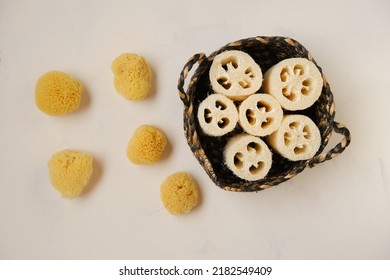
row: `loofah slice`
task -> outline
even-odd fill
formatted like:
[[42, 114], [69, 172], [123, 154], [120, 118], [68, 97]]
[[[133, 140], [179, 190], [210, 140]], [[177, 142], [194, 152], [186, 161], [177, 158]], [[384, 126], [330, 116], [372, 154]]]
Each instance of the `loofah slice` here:
[[273, 66], [265, 73], [264, 77], [263, 90], [276, 98], [284, 109], [293, 111], [306, 109], [312, 105], [320, 97], [323, 84], [323, 80], [320, 72], [314, 63], [305, 58], [290, 58], [282, 61]]
[[306, 160], [312, 158], [320, 148], [321, 142], [321, 137], [319, 129], [313, 121], [309, 117], [302, 115], [285, 115], [282, 121], [280, 128], [268, 137], [268, 142], [272, 148], [284, 157], [292, 161]]
[[237, 176], [242, 179], [249, 181], [254, 181], [259, 180], [265, 177], [270, 169], [272, 164], [272, 154], [266, 144], [258, 137], [245, 134], [240, 134], [231, 138], [227, 143], [224, 150], [224, 159], [229, 169]]
[[283, 111], [279, 103], [271, 96], [267, 94], [253, 94], [243, 101], [239, 107], [239, 122], [241, 126], [247, 133], [258, 136], [265, 136], [270, 134], [279, 128], [281, 122], [283, 117]]
[[232, 51], [228, 51], [221, 53], [215, 57], [211, 66], [209, 74], [211, 85], [214, 91], [218, 93], [223, 94], [234, 100], [242, 100], [254, 93], [261, 87], [263, 77], [260, 67], [249, 55], [244, 52], [234, 50]]
[[202, 130], [206, 135], [213, 136], [221, 136], [226, 134], [234, 129], [238, 121], [238, 112], [236, 107], [232, 100], [223, 95], [219, 94], [211, 94], [204, 100], [200, 103], [198, 110], [198, 118], [199, 124]]

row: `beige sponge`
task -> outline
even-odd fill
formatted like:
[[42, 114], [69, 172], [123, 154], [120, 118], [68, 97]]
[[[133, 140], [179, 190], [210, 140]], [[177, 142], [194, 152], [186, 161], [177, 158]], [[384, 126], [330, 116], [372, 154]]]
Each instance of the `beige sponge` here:
[[221, 94], [211, 94], [204, 100], [200, 104], [198, 108], [198, 114], [197, 114], [200, 127], [204, 133], [210, 136], [221, 136], [231, 131], [235, 128], [238, 121], [238, 112], [234, 102], [225, 96]]
[[263, 90], [276, 98], [284, 109], [293, 111], [306, 109], [312, 105], [319, 97], [321, 93], [323, 85], [323, 81], [321, 73], [314, 63], [305, 58], [289, 58], [282, 61], [273, 66], [265, 73], [264, 77]]
[[292, 161], [305, 160], [312, 158], [318, 150], [321, 144], [321, 137], [319, 129], [313, 121], [309, 117], [302, 115], [285, 115], [279, 128], [279, 129], [268, 137], [268, 142], [272, 148], [284, 157]]
[[150, 90], [151, 86], [151, 75], [152, 77], [151, 69], [149, 65], [144, 58], [136, 54], [124, 53], [115, 59], [112, 63], [112, 70], [114, 74], [114, 84], [116, 91], [126, 98], [130, 100], [141, 100], [145, 98], [148, 94]]
[[161, 185], [160, 190], [161, 199], [164, 206], [171, 214], [175, 215], [184, 214], [190, 212], [192, 208], [196, 206], [198, 202], [198, 187], [196, 183], [192, 177], [188, 174], [184, 172], [179, 172], [171, 175], [167, 177]]
[[235, 175], [242, 179], [249, 181], [255, 181], [264, 178], [268, 173], [272, 165], [272, 154], [267, 145], [258, 137], [246, 134], [240, 134], [231, 138], [226, 144], [223, 155], [227, 166]]
[[163, 153], [168, 142], [166, 137], [164, 133], [156, 127], [149, 125], [142, 125], [137, 128], [133, 135], [128, 144], [127, 151], [127, 156], [129, 160], [136, 164], [142, 165], [143, 164], [150, 164], [155, 163], [159, 161]]
[[239, 107], [239, 122], [241, 127], [248, 133], [257, 136], [265, 136], [270, 134], [279, 128], [281, 122], [283, 117], [283, 111], [280, 105], [271, 95], [267, 94], [259, 93], [261, 94], [253, 94], [243, 101]]
[[255, 62], [251, 56], [244, 52], [236, 50], [229, 51], [226, 51], [219, 54], [214, 58], [210, 69], [209, 76], [211, 85], [214, 91], [217, 93], [223, 94], [232, 99], [240, 101], [244, 99], [248, 96], [256, 92], [261, 86], [263, 77], [262, 76], [262, 72], [259, 65]]
[[71, 150], [63, 150], [54, 154], [48, 163], [50, 178], [53, 186], [66, 198], [73, 198], [80, 195], [88, 183], [93, 173], [93, 157], [89, 154], [84, 152]]
[[43, 112], [49, 115], [64, 115], [73, 111], [79, 107], [82, 93], [83, 93], [83, 86], [79, 81], [70, 75], [59, 71], [50, 71], [41, 76], [36, 83], [35, 92], [35, 102], [37, 107]]

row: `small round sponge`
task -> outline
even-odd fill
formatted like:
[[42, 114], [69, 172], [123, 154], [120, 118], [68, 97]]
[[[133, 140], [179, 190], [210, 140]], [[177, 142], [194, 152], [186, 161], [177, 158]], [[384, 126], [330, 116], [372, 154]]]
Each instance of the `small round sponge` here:
[[142, 165], [143, 164], [150, 164], [155, 163], [159, 161], [163, 153], [168, 142], [166, 137], [164, 133], [156, 127], [149, 125], [140, 125], [136, 130], [133, 135], [128, 144], [127, 151], [127, 156], [130, 161], [136, 164]]
[[70, 75], [59, 71], [50, 71], [41, 76], [36, 83], [35, 94], [35, 98], [36, 106], [43, 112], [49, 115], [64, 115], [73, 111], [79, 107], [82, 93], [83, 93], [83, 86], [79, 81]]
[[151, 70], [149, 65], [144, 58], [136, 54], [124, 53], [115, 59], [112, 63], [112, 70], [114, 74], [114, 84], [116, 91], [122, 95], [126, 98], [130, 100], [141, 100], [145, 98], [149, 92], [151, 87]]
[[89, 181], [93, 172], [93, 158], [90, 154], [83, 152], [71, 150], [63, 150], [54, 154], [48, 163], [50, 178], [53, 186], [66, 198], [73, 198], [79, 196]]
[[193, 207], [197, 206], [198, 200], [198, 187], [196, 183], [190, 175], [184, 172], [179, 172], [171, 175], [166, 178], [162, 184], [160, 188], [160, 193], [161, 199], [165, 208], [173, 215], [185, 214], [191, 211]]

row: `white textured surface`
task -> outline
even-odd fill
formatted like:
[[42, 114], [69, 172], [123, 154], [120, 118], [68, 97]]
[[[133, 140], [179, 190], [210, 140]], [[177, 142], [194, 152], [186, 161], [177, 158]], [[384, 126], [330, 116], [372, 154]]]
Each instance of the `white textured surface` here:
[[[212, 259], [216, 258], [249, 259], [390, 259], [390, 185], [389, 104], [390, 22], [388, 1], [266, 1], [180, 1], [2, 1], [0, 6], [0, 259], [70, 258], [105, 259]], [[278, 35], [289, 36], [301, 42], [312, 54], [325, 73], [335, 95], [337, 120], [348, 125], [352, 134], [352, 144], [340, 157], [303, 173], [286, 183], [259, 193], [229, 193], [215, 187], [191, 154], [182, 133], [182, 107], [176, 88], [179, 73], [189, 57], [198, 52], [209, 54], [228, 42], [257, 35]], [[76, 148], [92, 153], [99, 163], [92, 189], [83, 197], [73, 200], [63, 200], [50, 184], [46, 164], [53, 152], [66, 148]], [[81, 110], [66, 117], [49, 117], [40, 112], [34, 105], [34, 88], [37, 77], [53, 68], [78, 76], [87, 90]], [[145, 57], [150, 63], [154, 73], [154, 91], [151, 97], [141, 102], [130, 102], [115, 93], [110, 65], [113, 59], [123, 52], [135, 52]], [[188, 171], [197, 179], [202, 195], [201, 204], [189, 215], [178, 217], [169, 215], [163, 208], [159, 198], [159, 186], [166, 176], [180, 170]], [[163, 162], [153, 166], [134, 166], [127, 159], [125, 153], [127, 143], [135, 128], [144, 123], [156, 125], [168, 135], [171, 147]], [[340, 139], [336, 137], [330, 142], [334, 144]]]

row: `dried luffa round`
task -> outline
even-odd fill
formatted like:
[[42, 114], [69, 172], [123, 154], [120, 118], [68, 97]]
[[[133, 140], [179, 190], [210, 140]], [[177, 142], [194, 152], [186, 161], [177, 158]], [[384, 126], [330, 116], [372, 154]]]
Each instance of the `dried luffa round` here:
[[227, 166], [235, 175], [242, 179], [249, 181], [254, 181], [259, 180], [265, 177], [270, 169], [272, 164], [272, 154], [267, 145], [258, 137], [246, 134], [240, 134], [230, 138], [225, 147], [223, 155]]
[[292, 161], [306, 160], [312, 158], [318, 150], [321, 144], [321, 137], [319, 129], [313, 121], [309, 117], [302, 115], [285, 115], [278, 130], [271, 134], [268, 138], [269, 145], [282, 156]]
[[270, 94], [260, 94], [253, 94], [243, 101], [239, 107], [239, 121], [240, 125], [247, 133], [258, 136], [265, 136], [270, 134], [279, 128], [281, 122], [283, 117], [283, 112], [281, 106]]
[[226, 51], [217, 55], [213, 60], [210, 70], [209, 75], [212, 88], [217, 93], [223, 94], [234, 100], [240, 101], [259, 90], [261, 86], [263, 79], [262, 73], [259, 65], [255, 62], [251, 56], [241, 51], [233, 50], [231, 51]]
[[306, 109], [312, 105], [320, 96], [323, 85], [323, 80], [320, 72], [314, 63], [305, 58], [289, 58], [282, 61], [271, 67], [264, 75], [263, 90], [276, 98], [284, 109], [293, 111]]
[[211, 136], [221, 136], [233, 130], [238, 122], [238, 112], [234, 102], [225, 96], [220, 94], [211, 94], [204, 100], [200, 104], [198, 110], [198, 118], [199, 124], [204, 134]]

